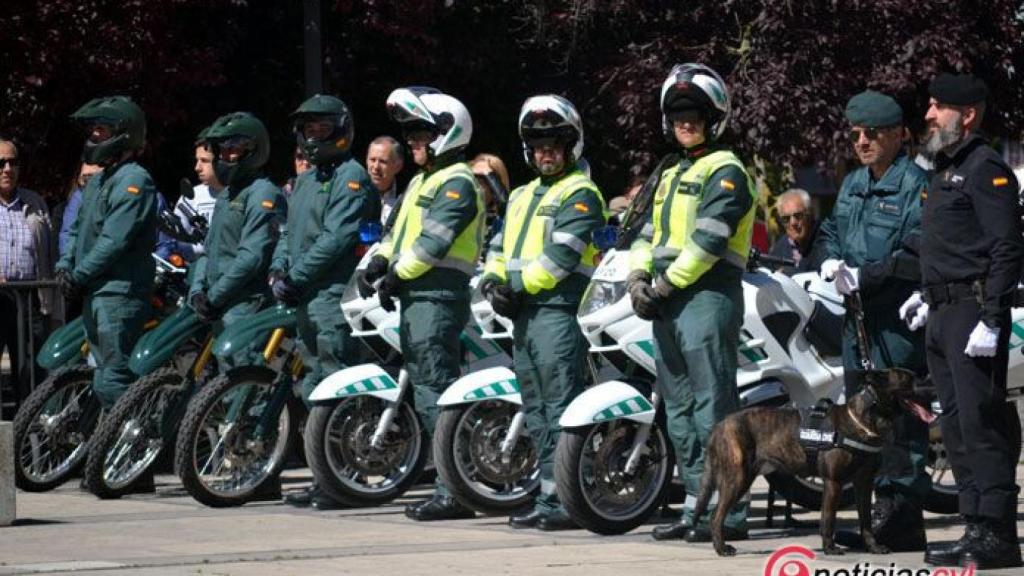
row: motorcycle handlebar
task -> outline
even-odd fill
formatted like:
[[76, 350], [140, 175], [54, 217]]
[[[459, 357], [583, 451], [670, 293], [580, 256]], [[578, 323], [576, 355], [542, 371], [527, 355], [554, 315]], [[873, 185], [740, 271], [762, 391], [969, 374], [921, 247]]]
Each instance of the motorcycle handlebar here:
[[797, 265], [794, 259], [779, 257], [763, 253], [755, 249], [751, 249], [748, 261], [748, 267], [766, 266], [772, 268], [787, 267], [791, 267]]

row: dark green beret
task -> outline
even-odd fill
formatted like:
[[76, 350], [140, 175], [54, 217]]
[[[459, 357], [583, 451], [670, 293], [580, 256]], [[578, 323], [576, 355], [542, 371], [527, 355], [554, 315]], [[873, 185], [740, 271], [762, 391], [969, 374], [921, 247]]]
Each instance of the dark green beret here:
[[985, 100], [990, 92], [984, 81], [977, 77], [969, 74], [956, 74], [942, 73], [931, 81], [928, 93], [940, 103], [957, 106], [976, 104]]
[[886, 127], [901, 125], [903, 121], [903, 111], [899, 104], [890, 96], [871, 90], [867, 90], [854, 96], [848, 101], [845, 111], [846, 118], [853, 125], [875, 128]]

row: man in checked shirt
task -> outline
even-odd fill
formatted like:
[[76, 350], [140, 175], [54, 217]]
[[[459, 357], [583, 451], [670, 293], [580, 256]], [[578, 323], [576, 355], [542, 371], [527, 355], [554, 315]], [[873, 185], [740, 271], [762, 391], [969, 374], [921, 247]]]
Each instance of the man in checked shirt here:
[[[0, 289], [7, 282], [42, 280], [51, 279], [53, 266], [49, 215], [45, 201], [36, 193], [18, 186], [20, 162], [17, 146], [9, 140], [0, 139]], [[10, 396], [5, 395], [6, 406], [1, 419], [12, 419], [18, 403], [30, 393], [29, 366], [19, 363], [19, 350], [29, 342], [19, 342], [17, 328], [17, 309], [14, 295], [6, 290], [0, 290], [0, 330], [0, 353], [6, 350], [10, 359]], [[33, 320], [31, 328], [32, 344], [37, 350], [44, 336], [45, 317], [53, 315], [55, 305], [60, 306], [60, 300], [52, 289], [32, 291]], [[6, 401], [13, 397], [13, 405]]]

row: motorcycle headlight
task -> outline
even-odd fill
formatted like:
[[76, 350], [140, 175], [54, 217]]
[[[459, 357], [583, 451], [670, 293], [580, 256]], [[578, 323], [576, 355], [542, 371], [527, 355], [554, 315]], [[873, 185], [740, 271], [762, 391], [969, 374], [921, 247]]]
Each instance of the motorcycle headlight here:
[[615, 282], [594, 280], [589, 285], [583, 296], [578, 313], [579, 316], [585, 316], [607, 306], [615, 303], [625, 296], [627, 283], [624, 281]]

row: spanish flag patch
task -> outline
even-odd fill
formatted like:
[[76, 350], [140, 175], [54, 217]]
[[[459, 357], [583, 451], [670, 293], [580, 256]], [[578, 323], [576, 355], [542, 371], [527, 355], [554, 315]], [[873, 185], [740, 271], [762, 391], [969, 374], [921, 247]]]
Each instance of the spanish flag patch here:
[[261, 206], [266, 209], [269, 210], [274, 208], [274, 201], [270, 200], [264, 200], [261, 202]]
[[731, 181], [727, 179], [722, 179], [721, 182], [721, 186], [726, 189], [731, 191], [735, 189], [735, 184]]
[[360, 189], [360, 184], [356, 181], [348, 181], [347, 183], [347, 187], [351, 190], [355, 191]]
[[584, 214], [589, 213], [589, 208], [586, 204], [581, 202], [578, 202], [574, 204], [574, 208], [579, 212], [584, 213]]
[[451, 199], [458, 199], [462, 196], [461, 195], [458, 191], [453, 190], [449, 190], [445, 192], [446, 197], [450, 198]]
[[1004, 177], [997, 177], [992, 180], [992, 184], [997, 187], [1006, 186], [1009, 182], [1008, 178]]
[[126, 190], [129, 193], [134, 195], [138, 195], [140, 192], [140, 188], [136, 186], [128, 186]]

